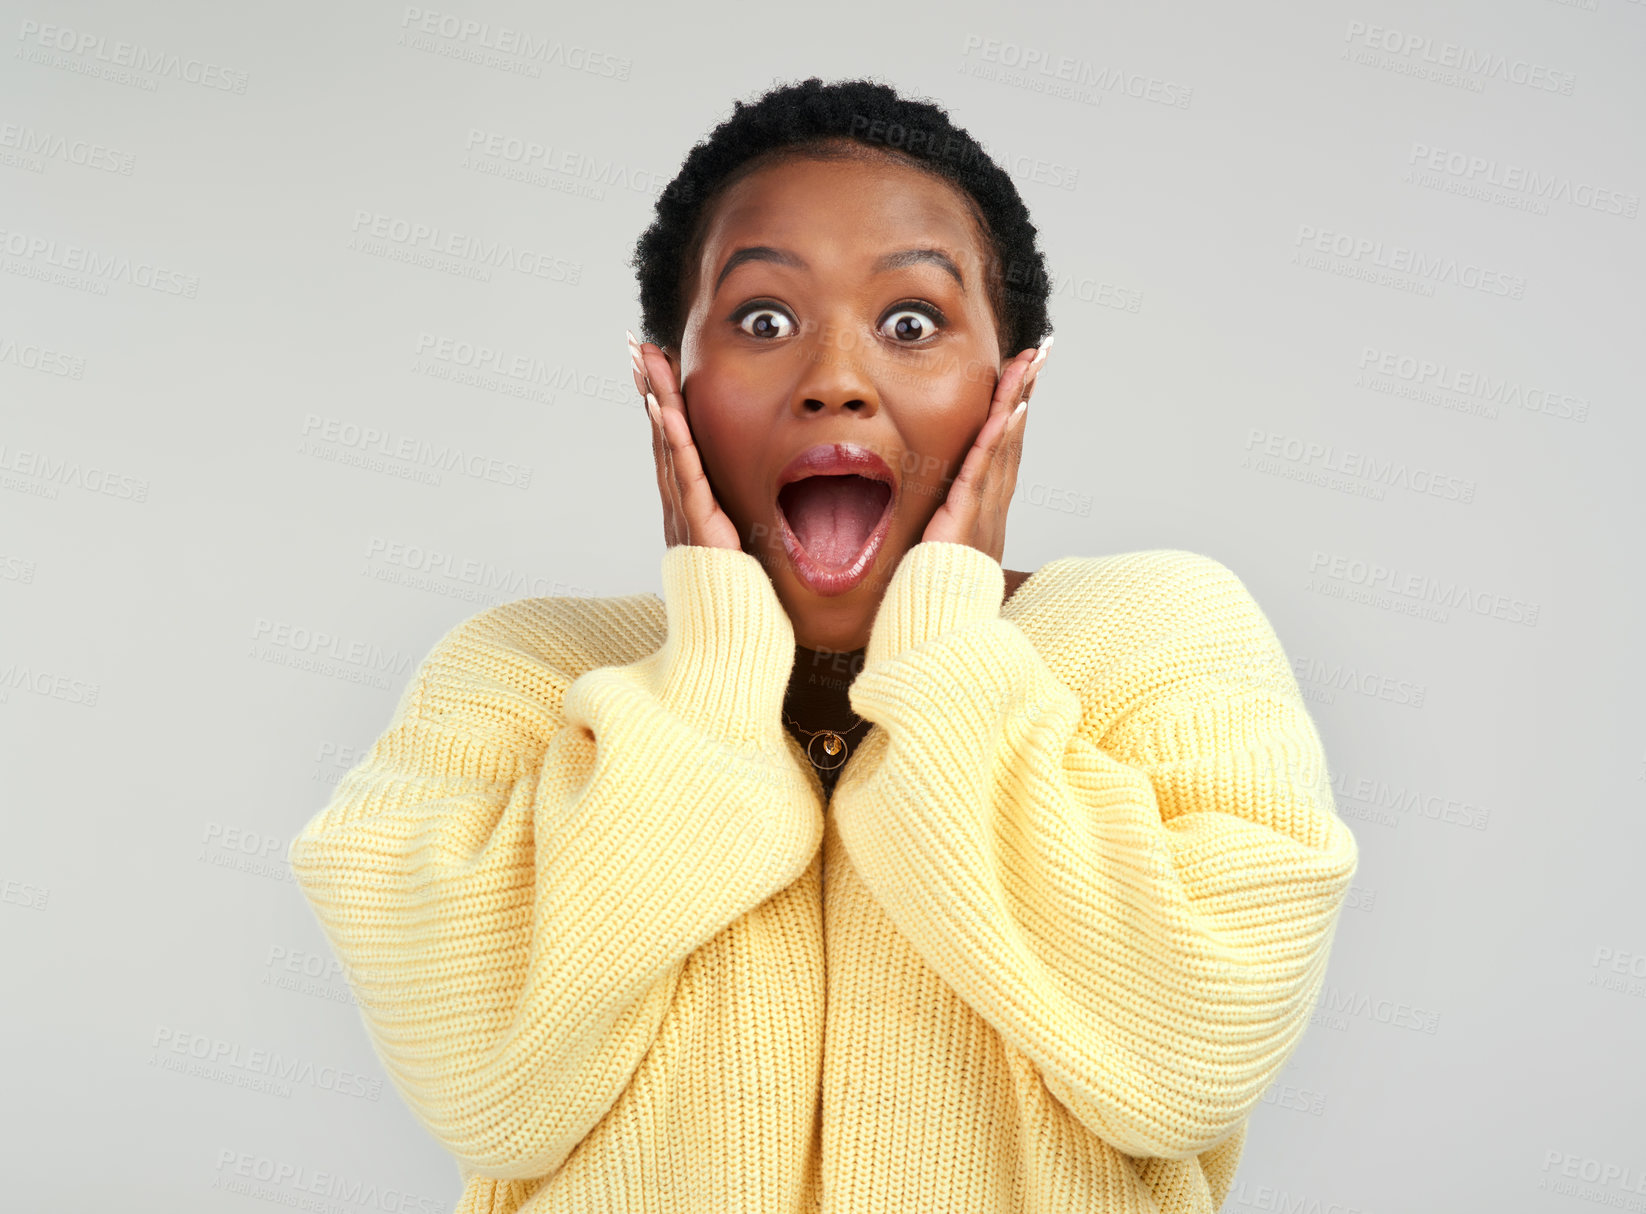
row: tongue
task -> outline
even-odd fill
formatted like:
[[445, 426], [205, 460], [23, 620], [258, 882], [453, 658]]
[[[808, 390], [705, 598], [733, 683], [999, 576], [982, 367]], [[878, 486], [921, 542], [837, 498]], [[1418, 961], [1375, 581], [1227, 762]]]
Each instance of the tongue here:
[[854, 475], [812, 476], [786, 486], [779, 494], [778, 503], [802, 548], [819, 564], [831, 568], [846, 567], [863, 548], [889, 502], [890, 488], [885, 483]]

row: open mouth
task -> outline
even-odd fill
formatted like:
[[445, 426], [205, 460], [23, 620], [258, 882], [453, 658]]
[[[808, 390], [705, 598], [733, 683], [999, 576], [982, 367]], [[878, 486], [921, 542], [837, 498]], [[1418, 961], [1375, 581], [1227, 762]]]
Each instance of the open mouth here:
[[789, 483], [779, 491], [777, 503], [784, 547], [797, 578], [814, 593], [828, 597], [845, 593], [865, 581], [890, 531], [895, 493], [892, 484], [855, 474], [820, 474]]
[[799, 547], [824, 570], [846, 570], [856, 561], [884, 521], [892, 495], [890, 484], [854, 474], [809, 476], [784, 486], [778, 494], [777, 503]]

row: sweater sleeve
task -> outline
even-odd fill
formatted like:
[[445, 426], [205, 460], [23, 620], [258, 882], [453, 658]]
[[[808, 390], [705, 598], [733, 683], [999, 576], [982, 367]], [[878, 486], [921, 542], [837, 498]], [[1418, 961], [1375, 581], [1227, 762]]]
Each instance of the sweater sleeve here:
[[821, 808], [782, 731], [779, 714], [794, 656], [792, 627], [759, 561], [740, 551], [676, 545], [662, 558], [667, 640], [641, 660], [569, 674], [575, 653], [553, 627], [556, 599], [483, 611], [448, 634], [418, 668], [387, 730], [288, 848], [292, 870], [357, 993], [365, 1027], [393, 1083], [429, 1131], [454, 1154], [463, 1176], [507, 1181], [551, 1175], [616, 1101], [654, 1040], [687, 956], [740, 916], [801, 876], [822, 839]]
[[1189, 1159], [1236, 1133], [1302, 1036], [1321, 986], [1340, 905], [1358, 863], [1355, 840], [1335, 812], [1321, 743], [1274, 630], [1237, 577], [1214, 559], [1160, 549], [1081, 582], [1054, 603], [1081, 630], [1067, 682], [1052, 671], [1017, 623], [999, 616], [1005, 579], [998, 563], [969, 546], [924, 542], [910, 550], [888, 586], [850, 702], [886, 731], [882, 761], [837, 791], [831, 811], [854, 867], [896, 927], [953, 990], [1037, 1069], [1048, 1091], [1097, 1136], [1129, 1156]]

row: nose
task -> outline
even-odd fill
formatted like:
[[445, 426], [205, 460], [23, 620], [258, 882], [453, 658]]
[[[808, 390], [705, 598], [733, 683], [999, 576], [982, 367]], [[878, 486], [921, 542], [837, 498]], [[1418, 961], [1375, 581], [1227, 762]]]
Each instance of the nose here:
[[880, 401], [862, 353], [841, 341], [842, 329], [824, 327], [815, 332], [811, 340], [802, 345], [801, 356], [805, 361], [805, 368], [795, 385], [791, 411], [798, 416], [832, 413], [847, 413], [869, 418], [878, 412]]

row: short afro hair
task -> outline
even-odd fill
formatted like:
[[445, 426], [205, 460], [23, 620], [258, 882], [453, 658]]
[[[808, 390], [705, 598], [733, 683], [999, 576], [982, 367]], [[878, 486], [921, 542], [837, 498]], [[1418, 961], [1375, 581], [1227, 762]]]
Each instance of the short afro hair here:
[[752, 103], [735, 100], [732, 114], [689, 151], [676, 178], [658, 196], [654, 220], [637, 241], [630, 264], [637, 272], [644, 339], [678, 352], [689, 310], [685, 290], [694, 278], [713, 205], [733, 183], [762, 167], [798, 158], [831, 159], [879, 152], [943, 177], [962, 191], [994, 257], [987, 286], [1004, 358], [1039, 343], [1052, 331], [1047, 308], [1050, 284], [1034, 226], [1012, 179], [967, 131], [953, 124], [945, 110], [929, 101], [907, 99], [884, 83], [863, 79], [828, 83], [816, 77], [772, 88]]

